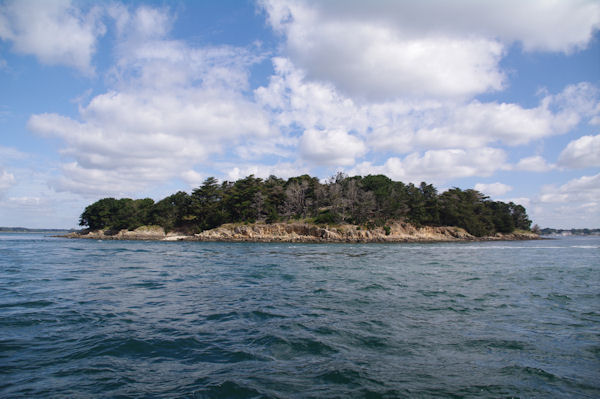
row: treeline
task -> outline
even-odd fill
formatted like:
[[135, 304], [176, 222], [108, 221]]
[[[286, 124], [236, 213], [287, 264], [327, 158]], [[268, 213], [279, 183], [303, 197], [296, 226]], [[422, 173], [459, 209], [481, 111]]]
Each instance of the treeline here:
[[565, 234], [570, 235], [600, 235], [600, 229], [590, 229], [586, 228], [580, 229], [563, 229], [545, 228], [540, 230], [541, 235], [561, 235]]
[[402, 220], [418, 226], [459, 226], [475, 236], [491, 235], [497, 232], [510, 233], [516, 229], [529, 230], [531, 223], [523, 206], [492, 200], [476, 190], [453, 188], [441, 194], [430, 184], [422, 183], [418, 186], [395, 181], [383, 175], [356, 176], [352, 178], [340, 173], [323, 184], [317, 178], [305, 175], [284, 180], [274, 176], [265, 179], [257, 178], [252, 175], [234, 182], [225, 181], [221, 183], [211, 176], [190, 194], [180, 191], [157, 202], [149, 198], [135, 200], [127, 198], [120, 199], [104, 198], [86, 207], [80, 218], [80, 225], [91, 229], [132, 230], [144, 225], [161, 225], [166, 231], [183, 230], [189, 232], [198, 232], [216, 227], [228, 222], [249, 222], [262, 221], [266, 223], [296, 219], [303, 219], [316, 224], [327, 224], [350, 223], [369, 227], [383, 226], [391, 220]]

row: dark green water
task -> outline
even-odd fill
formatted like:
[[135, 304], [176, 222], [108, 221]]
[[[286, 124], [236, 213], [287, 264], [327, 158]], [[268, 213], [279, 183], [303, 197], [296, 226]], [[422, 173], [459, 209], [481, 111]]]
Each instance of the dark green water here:
[[95, 241], [48, 238], [41, 235], [0, 234], [0, 397], [131, 398], [254, 398], [539, 397], [600, 397], [600, 238], [563, 239], [548, 241], [458, 244], [340, 245], [189, 243]]

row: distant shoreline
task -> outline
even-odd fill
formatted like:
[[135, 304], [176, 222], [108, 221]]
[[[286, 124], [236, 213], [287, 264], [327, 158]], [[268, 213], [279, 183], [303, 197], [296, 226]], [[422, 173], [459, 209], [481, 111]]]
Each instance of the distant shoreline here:
[[35, 229], [19, 227], [0, 227], [0, 233], [55, 233], [53, 234], [60, 233], [71, 233], [78, 231], [74, 229]]
[[99, 230], [95, 231], [83, 230], [79, 232], [72, 232], [60, 237], [79, 239], [114, 240], [174, 241], [227, 242], [271, 242], [294, 243], [407, 243], [430, 242], [464, 242], [534, 240], [542, 238], [533, 232], [519, 231], [505, 234], [499, 233], [492, 236], [476, 237], [468, 233], [462, 228], [445, 226], [439, 227], [426, 226], [419, 228], [409, 224], [396, 222], [384, 227], [365, 229], [360, 226], [346, 224], [333, 226], [321, 226], [304, 223], [283, 223], [265, 224], [261, 223], [247, 224], [226, 224], [219, 227], [196, 234], [188, 234], [176, 231], [167, 233], [159, 226], [144, 226], [132, 231], [125, 230], [115, 231]]

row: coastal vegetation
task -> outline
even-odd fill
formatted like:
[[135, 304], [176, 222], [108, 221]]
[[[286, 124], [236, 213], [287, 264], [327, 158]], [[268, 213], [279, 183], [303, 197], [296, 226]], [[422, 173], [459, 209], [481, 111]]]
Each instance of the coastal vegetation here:
[[324, 183], [317, 178], [305, 175], [290, 178], [286, 180], [273, 176], [263, 180], [252, 175], [233, 182], [227, 181], [220, 183], [213, 177], [208, 178], [190, 194], [180, 191], [156, 202], [152, 199], [104, 198], [86, 207], [80, 218], [80, 226], [86, 226], [91, 230], [135, 230], [141, 226], [154, 225], [160, 226], [166, 231], [180, 231], [188, 233], [197, 233], [218, 227], [226, 223], [249, 223], [260, 222], [268, 224], [279, 222], [300, 220], [306, 223], [320, 225], [353, 224], [358, 229], [382, 228], [389, 235], [389, 224], [395, 221], [402, 221], [418, 227], [425, 226], [457, 226], [477, 237], [489, 236], [498, 233], [510, 233], [516, 230], [530, 230], [531, 222], [524, 207], [510, 202], [493, 201], [479, 191], [468, 189], [452, 188], [440, 194], [434, 186], [423, 182], [419, 185], [394, 181], [385, 175], [349, 176], [339, 173]]

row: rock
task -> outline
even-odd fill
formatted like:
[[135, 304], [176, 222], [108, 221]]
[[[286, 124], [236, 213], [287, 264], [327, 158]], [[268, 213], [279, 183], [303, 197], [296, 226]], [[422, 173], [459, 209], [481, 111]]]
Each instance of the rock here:
[[225, 224], [214, 229], [191, 235], [186, 235], [179, 232], [170, 232], [166, 234], [162, 228], [157, 226], [145, 226], [132, 231], [123, 230], [116, 232], [112, 231], [90, 231], [86, 230], [76, 233], [69, 233], [64, 237], [112, 240], [153, 240], [176, 241], [182, 240], [191, 241], [241, 241], [264, 242], [411, 242], [475, 241], [492, 240], [520, 240], [539, 239], [538, 235], [528, 232], [516, 232], [509, 234], [497, 234], [493, 236], [480, 238], [472, 236], [463, 229], [449, 226], [437, 227], [427, 226], [419, 228], [403, 222], [393, 222], [388, 225], [390, 234], [386, 236], [384, 228], [377, 228], [370, 230], [363, 229], [357, 230], [357, 225], [320, 226], [297, 222], [271, 224], [257, 223], [249, 225], [233, 224]]

